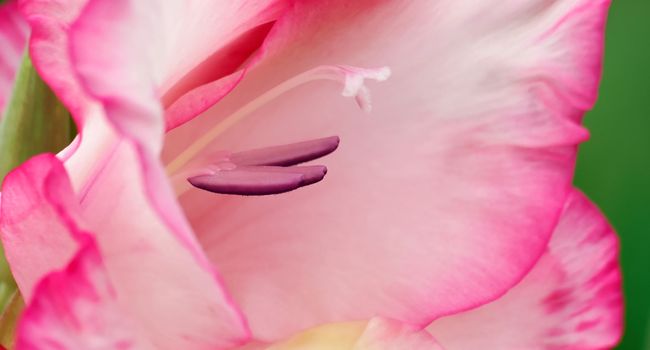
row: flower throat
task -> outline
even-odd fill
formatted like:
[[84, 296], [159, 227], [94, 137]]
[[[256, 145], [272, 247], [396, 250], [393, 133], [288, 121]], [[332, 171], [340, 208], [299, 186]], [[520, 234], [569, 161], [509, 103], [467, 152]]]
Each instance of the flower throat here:
[[[197, 171], [192, 171], [193, 175], [185, 178], [192, 186], [214, 193], [245, 196], [279, 194], [317, 183], [323, 179], [327, 172], [327, 168], [321, 165], [299, 166], [299, 164], [321, 158], [335, 151], [339, 144], [339, 139], [336, 135], [323, 138], [289, 144], [233, 153], [211, 163]], [[363, 112], [371, 112], [370, 92], [364, 84], [366, 79], [385, 81], [390, 75], [390, 68], [369, 69], [347, 66], [321, 66], [295, 76], [273, 88], [246, 104], [200, 137], [168, 164], [167, 170], [169, 174], [188, 173], [183, 170], [192, 159], [234, 124], [258, 109], [286, 92], [309, 82], [319, 80], [332, 80], [343, 84], [342, 96], [353, 97]]]

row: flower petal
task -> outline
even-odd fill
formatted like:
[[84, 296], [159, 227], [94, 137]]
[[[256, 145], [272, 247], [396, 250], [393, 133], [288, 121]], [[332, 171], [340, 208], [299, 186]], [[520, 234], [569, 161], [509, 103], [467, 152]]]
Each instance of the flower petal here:
[[80, 130], [89, 117], [94, 116], [90, 112], [96, 103], [81, 87], [73, 69], [70, 59], [68, 29], [78, 16], [87, 3], [87, 0], [21, 0], [20, 9], [32, 29], [32, 33], [29, 42], [29, 53], [34, 65], [42, 78], [52, 89], [57, 96], [71, 113]]
[[216, 274], [198, 246], [184, 221], [171, 222], [175, 220], [182, 220], [179, 209], [173, 206], [161, 209], [155, 205], [162, 203], [151, 192], [151, 187], [144, 187], [145, 178], [160, 196], [166, 196], [166, 183], [158, 184], [155, 163], [142, 164], [143, 155], [126, 140], [116, 144], [114, 150], [92, 183], [80, 194], [85, 217], [96, 231], [99, 244], [107, 257], [107, 266], [114, 266], [121, 274], [113, 276], [115, 285], [124, 288], [124, 299], [138, 316], [149, 335], [158, 344], [164, 344], [167, 348], [218, 349], [237, 344], [248, 337], [248, 331], [244, 320], [230, 300]]
[[341, 137], [341, 148], [321, 162], [330, 170], [322, 183], [281, 196], [266, 198], [238, 198], [188, 191], [180, 200], [202, 243], [248, 317], [255, 336], [270, 341], [318, 324], [369, 318], [376, 315], [425, 326], [439, 316], [471, 308], [497, 298], [523, 278], [543, 252], [570, 190], [576, 147], [588, 134], [577, 122], [594, 100], [601, 56], [603, 27], [608, 1], [576, 0], [499, 2], [500, 11], [493, 11], [494, 2], [440, 1], [358, 1], [298, 2], [292, 13], [279, 22], [267, 49], [270, 57], [251, 72], [236, 89], [208, 113], [169, 133], [165, 153], [169, 162], [216, 123], [217, 127], [246, 103], [299, 74], [317, 66], [346, 64], [358, 67], [391, 67], [391, 79], [372, 88], [375, 102], [371, 116], [356, 115], [352, 101], [340, 98], [330, 84], [310, 83], [289, 92], [221, 132], [200, 157], [222, 150], [234, 151], [332, 135]]
[[434, 340], [432, 336], [425, 331], [393, 321], [375, 318], [368, 322], [364, 331], [352, 350], [403, 350], [407, 349], [412, 350], [442, 350], [442, 347]]
[[425, 331], [387, 319], [374, 318], [367, 322], [358, 322], [323, 325], [300, 333], [285, 341], [269, 346], [258, 345], [251, 347], [244, 347], [244, 349], [287, 350], [403, 350], [442, 350], [430, 334]]
[[29, 31], [27, 24], [18, 11], [15, 0], [11, 0], [0, 5], [0, 46], [2, 49], [0, 52], [0, 120], [4, 113], [5, 106], [10, 97], [16, 72], [19, 66], [24, 53], [24, 49], [26, 44]]
[[148, 343], [137, 338], [134, 326], [121, 310], [107, 274], [102, 264], [99, 250], [88, 235], [88, 240], [81, 248], [75, 257], [64, 270], [50, 273], [38, 284], [33, 300], [24, 312], [19, 325], [16, 346], [17, 350], [108, 350], [125, 349], [140, 350], [153, 349]]
[[142, 176], [137, 154], [127, 141], [115, 142], [111, 154], [101, 154], [100, 164], [90, 182], [74, 197], [62, 165], [55, 157], [48, 155], [36, 157], [8, 175], [3, 188], [1, 220], [2, 237], [8, 259], [23, 293], [29, 295], [38, 280], [67, 262], [63, 255], [70, 252], [71, 221], [80, 220], [76, 223], [94, 235], [120, 306], [134, 322], [139, 333], [161, 349], [220, 349], [239, 344], [249, 336], [246, 325], [226, 295], [217, 277], [192, 240], [183, 238], [169, 228], [151, 207], [142, 185]]
[[75, 205], [69, 183], [60, 179], [62, 170], [53, 166], [58, 163], [49, 154], [33, 158], [8, 174], [3, 183], [2, 190], [2, 200], [0, 210], [0, 234], [5, 252], [15, 279], [25, 300], [31, 300], [34, 288], [41, 278], [51, 271], [61, 269], [66, 266], [78, 250], [78, 245], [72, 234], [68, 223], [61, 219], [57, 209], [47, 197], [50, 193], [64, 203], [69, 216], [78, 218], [80, 210], [79, 205]]
[[[132, 0], [89, 0], [83, 13], [71, 29], [71, 50], [77, 71], [89, 92], [103, 101], [109, 118], [122, 133], [149, 145], [154, 152], [159, 149], [165, 123], [162, 117], [161, 98], [170, 108], [166, 127], [172, 127], [192, 118], [219, 100], [237, 84], [242, 74], [240, 68], [258, 47], [285, 6], [286, 1], [277, 0], [261, 1], [212, 1], [200, 0], [186, 3]], [[191, 92], [184, 101], [180, 101], [187, 92]]]
[[[67, 52], [68, 32], [74, 21], [82, 28], [84, 21], [76, 18], [80, 10], [91, 13], [98, 5], [92, 2], [85, 5], [78, 1], [26, 0], [22, 7], [35, 27], [39, 26], [43, 37], [35, 37], [32, 48], [38, 69], [76, 116], [82, 138], [65, 162], [80, 203], [83, 217], [105, 255], [105, 263], [120, 297], [147, 335], [165, 348], [221, 348], [240, 343], [249, 336], [245, 322], [224, 291], [218, 277], [198, 246], [170, 190], [163, 170], [156, 159], [156, 146], [159, 142], [163, 124], [158, 112], [160, 106], [153, 106], [144, 119], [137, 119], [146, 103], [123, 107], [104, 99], [99, 106], [95, 90], [82, 89]], [[161, 11], [166, 16], [180, 14], [176, 9], [158, 8], [152, 3], [128, 4], [124, 1], [114, 1], [108, 7], [119, 10], [125, 4], [139, 11], [151, 5], [153, 13], [144, 13], [144, 27]], [[108, 22], [121, 23], [118, 19], [130, 18], [127, 12], [117, 12], [102, 13], [102, 21], [109, 14]], [[207, 10], [206, 3], [189, 6], [195, 13]], [[86, 101], [77, 109], [68, 99], [80, 98]], [[102, 41], [94, 38], [85, 44], [88, 49]], [[119, 38], [137, 37], [137, 25], [129, 28], [134, 34]], [[118, 46], [114, 41], [109, 53], [119, 54]], [[48, 64], [48, 49], [52, 50], [53, 64]], [[24, 265], [26, 261], [12, 261], [12, 265]], [[120, 82], [132, 83], [130, 75]], [[41, 251], [52, 247], [36, 245]], [[215, 18], [202, 19], [203, 25]], [[154, 24], [170, 23], [161, 19]], [[215, 16], [214, 12], [207, 11], [208, 16]], [[137, 53], [131, 57], [138, 58], [141, 54]], [[199, 36], [206, 33], [191, 32]], [[186, 38], [175, 37], [183, 42]], [[127, 113], [136, 110], [136, 115]], [[137, 220], [132, 216], [138, 212]]]
[[531, 272], [522, 282], [501, 298], [480, 308], [437, 320], [429, 327], [430, 331], [447, 350], [479, 349], [582, 349], [586, 350], [607, 349], [614, 347], [620, 338], [622, 331], [622, 293], [620, 268], [618, 262], [618, 243], [616, 235], [603, 216], [580, 192], [574, 191], [567, 201], [564, 213], [544, 255]]
[[[79, 11], [92, 12], [97, 5], [83, 1], [25, 0], [22, 9], [38, 32], [32, 42], [32, 50], [37, 68], [74, 114], [79, 126], [81, 137], [75, 144], [75, 148], [64, 156], [85, 224], [94, 235], [105, 258], [106, 267], [116, 287], [118, 298], [133, 315], [140, 328], [162, 348], [224, 348], [239, 343], [249, 336], [245, 322], [224, 291], [218, 277], [198, 246], [169, 189], [165, 173], [156, 159], [155, 153], [163, 120], [157, 117], [159, 106], [151, 107], [149, 119], [125, 112], [139, 110], [137, 100], [134, 106], [117, 106], [104, 99], [99, 106], [95, 90], [89, 90], [79, 84], [67, 51], [70, 27], [77, 21], [82, 28], [84, 21], [77, 18]], [[169, 8], [159, 8], [153, 3], [137, 2], [132, 9], [139, 11], [151, 7], [153, 12], [144, 12], [144, 27], [152, 23], [147, 21], [153, 19], [157, 30], [172, 17], [181, 13]], [[192, 15], [207, 10], [202, 21], [189, 23], [199, 17], [185, 18], [190, 27], [199, 30], [188, 34], [205, 37], [208, 27], [194, 28], [198, 23], [219, 25], [219, 21], [213, 21], [215, 12], [207, 8], [208, 2], [188, 5]], [[2, 218], [16, 221], [15, 230], [6, 235], [35, 240], [47, 227], [41, 219], [36, 231], [23, 232], [20, 224], [25, 218]], [[47, 271], [31, 272], [22, 283], [28, 291]], [[8, 253], [19, 256], [11, 262], [13, 266], [25, 266], [29, 263], [18, 252]], [[53, 246], [41, 245], [36, 239], [34, 250], [47, 252]], [[128, 11], [123, 13], [108, 12], [122, 19], [130, 19]], [[183, 43], [187, 37], [176, 37], [173, 27], [166, 32]], [[116, 1], [108, 4], [117, 9], [128, 2]], [[114, 43], [109, 52], [119, 54], [118, 45]], [[14, 212], [12, 201], [7, 201], [8, 212]], [[138, 26], [130, 27], [137, 38]], [[155, 22], [159, 13], [168, 16]], [[178, 23], [178, 18], [173, 18], [171, 27]], [[115, 17], [108, 20], [123, 24]], [[191, 54], [187, 60], [199, 59]], [[124, 113], [112, 114], [117, 109]], [[140, 58], [140, 52], [131, 57]], [[32, 213], [26, 210], [28, 220]], [[201, 45], [200, 51], [209, 48]], [[93, 50], [92, 43], [85, 43]], [[118, 80], [129, 83], [134, 80]]]

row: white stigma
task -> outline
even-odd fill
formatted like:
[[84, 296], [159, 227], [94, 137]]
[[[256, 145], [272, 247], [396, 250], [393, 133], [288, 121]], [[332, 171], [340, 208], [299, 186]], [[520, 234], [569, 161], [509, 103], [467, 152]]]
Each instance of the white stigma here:
[[369, 113], [372, 108], [371, 97], [370, 90], [366, 87], [365, 83], [367, 79], [374, 80], [378, 82], [387, 80], [390, 76], [391, 72], [389, 67], [383, 67], [375, 69], [369, 69], [346, 66], [337, 66], [340, 70], [339, 72], [344, 74], [344, 81], [343, 79], [344, 88], [341, 94], [346, 97], [354, 97], [359, 107], [365, 112]]

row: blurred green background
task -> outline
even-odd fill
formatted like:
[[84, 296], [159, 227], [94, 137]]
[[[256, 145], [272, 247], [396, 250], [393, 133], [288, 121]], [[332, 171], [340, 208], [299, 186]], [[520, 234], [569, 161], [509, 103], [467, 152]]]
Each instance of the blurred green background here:
[[650, 350], [650, 0], [613, 0], [607, 30], [604, 73], [598, 102], [594, 110], [587, 115], [585, 123], [591, 132], [591, 140], [582, 145], [580, 149], [575, 183], [603, 210], [620, 235], [622, 246], [621, 259], [623, 266], [626, 303], [626, 326], [624, 338], [618, 350]]

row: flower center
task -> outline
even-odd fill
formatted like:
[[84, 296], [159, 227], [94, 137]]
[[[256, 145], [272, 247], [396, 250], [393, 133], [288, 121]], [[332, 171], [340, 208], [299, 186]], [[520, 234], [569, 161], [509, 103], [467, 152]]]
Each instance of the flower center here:
[[302, 142], [235, 153], [225, 152], [227, 155], [193, 169], [186, 169], [192, 160], [232, 126], [261, 107], [287, 92], [306, 83], [318, 80], [332, 80], [343, 84], [342, 96], [353, 97], [363, 111], [370, 112], [372, 108], [369, 91], [365, 85], [365, 79], [384, 81], [390, 76], [390, 68], [369, 69], [347, 66], [321, 66], [295, 76], [271, 89], [249, 102], [208, 131], [188, 147], [167, 165], [167, 172], [172, 175], [174, 186], [179, 196], [190, 187], [179, 182], [186, 179], [195, 187], [216, 193], [246, 195], [265, 195], [282, 193], [318, 182], [325, 176], [327, 169], [323, 166], [295, 166], [295, 165], [322, 157], [334, 151], [338, 146], [339, 138], [335, 136]]

